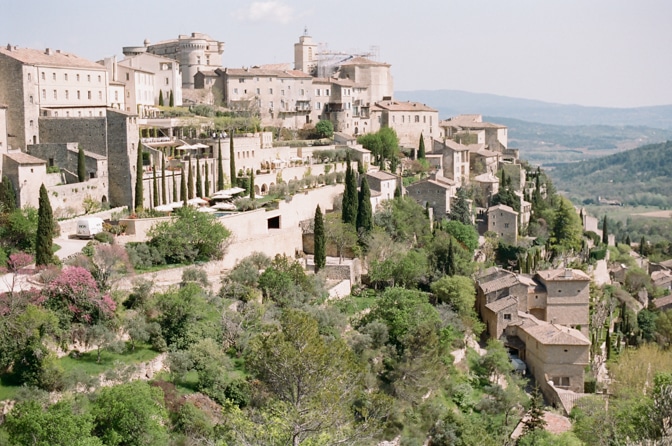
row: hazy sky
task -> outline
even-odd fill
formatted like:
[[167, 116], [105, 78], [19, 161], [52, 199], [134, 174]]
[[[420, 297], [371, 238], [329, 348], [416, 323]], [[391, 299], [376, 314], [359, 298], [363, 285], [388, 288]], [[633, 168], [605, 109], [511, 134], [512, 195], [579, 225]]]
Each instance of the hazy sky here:
[[327, 44], [330, 50], [367, 52], [374, 46], [379, 47], [379, 60], [391, 64], [396, 90], [453, 89], [571, 104], [621, 107], [672, 104], [672, 1], [668, 0], [340, 0], [199, 1], [155, 0], [0, 0], [0, 43], [27, 47], [60, 49], [93, 60], [113, 55], [123, 58], [121, 47], [141, 44], [146, 38], [153, 42], [175, 38], [180, 34], [201, 32], [225, 43], [223, 66], [234, 67], [293, 61], [293, 45], [306, 27], [315, 42]]

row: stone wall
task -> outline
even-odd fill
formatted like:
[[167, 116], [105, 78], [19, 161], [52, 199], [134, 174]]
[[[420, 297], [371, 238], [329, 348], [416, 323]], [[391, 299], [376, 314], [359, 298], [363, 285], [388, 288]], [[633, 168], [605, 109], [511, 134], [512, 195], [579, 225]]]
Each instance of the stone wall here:
[[109, 192], [109, 200], [112, 206], [127, 206], [132, 209], [134, 202], [134, 190], [136, 175], [135, 167], [139, 145], [139, 133], [136, 115], [118, 111], [107, 110], [108, 168], [108, 174], [110, 179]]
[[83, 200], [88, 197], [102, 205], [103, 199], [107, 194], [107, 178], [94, 178], [85, 182], [52, 186], [47, 188], [52, 209], [56, 218], [60, 218], [67, 217], [84, 213]]
[[59, 226], [61, 230], [61, 236], [66, 236], [72, 234], [76, 234], [77, 227], [77, 223], [80, 218], [87, 217], [99, 217], [104, 220], [108, 220], [112, 219], [113, 214], [125, 211], [125, 208], [115, 208], [107, 210], [76, 217], [71, 219], [58, 221]]
[[40, 143], [63, 143], [76, 142], [86, 150], [103, 156], [107, 156], [107, 138], [106, 117], [55, 118], [57, 117], [40, 117], [39, 121]]

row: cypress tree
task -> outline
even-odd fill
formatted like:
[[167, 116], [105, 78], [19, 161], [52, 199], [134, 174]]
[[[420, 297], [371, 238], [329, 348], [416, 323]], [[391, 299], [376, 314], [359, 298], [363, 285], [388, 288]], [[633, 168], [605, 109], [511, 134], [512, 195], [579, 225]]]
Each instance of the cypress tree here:
[[85, 156], [83, 148], [80, 145], [78, 148], [78, 162], [77, 166], [78, 182], [82, 182], [86, 181], [86, 167]]
[[315, 211], [314, 222], [314, 255], [315, 271], [316, 273], [326, 265], [326, 241], [323, 217], [319, 204], [318, 204]]
[[424, 159], [426, 158], [425, 147], [424, 138], [422, 133], [421, 132], [419, 144], [418, 154], [417, 158], [420, 159]]
[[642, 236], [640, 242], [639, 250], [639, 254], [642, 256], [644, 256], [646, 252], [646, 241], [644, 236]]
[[135, 196], [135, 200], [134, 207], [136, 211], [143, 209], [144, 196], [143, 183], [143, 161], [141, 144], [138, 142], [138, 147], [136, 165], [136, 175]]
[[236, 179], [237, 177], [235, 162], [234, 139], [235, 130], [231, 130], [230, 135], [230, 171], [231, 187], [236, 187], [237, 183]]
[[254, 182], [254, 170], [252, 169], [250, 170], [249, 191], [249, 195], [250, 199], [254, 200], [255, 199]]
[[167, 198], [166, 183], [165, 166], [165, 154], [162, 154], [161, 177], [161, 194], [162, 204], [166, 204], [168, 203]]
[[159, 94], [158, 105], [160, 106], [164, 106], [164, 100], [162, 91], [161, 89]]
[[200, 165], [200, 161], [197, 157], [196, 164], [196, 196], [199, 197], [203, 197], [202, 179]]
[[204, 189], [205, 191], [205, 195], [203, 196], [209, 196], [210, 194], [211, 187], [209, 177], [209, 165], [206, 164], [205, 169], [205, 185]]
[[159, 202], [158, 181], [156, 173], [156, 166], [152, 166], [153, 182], [153, 202], [154, 206], [158, 206]]
[[607, 216], [605, 215], [603, 219], [602, 230], [602, 243], [608, 245], [608, 229]]
[[356, 225], [357, 229], [367, 233], [371, 231], [373, 227], [372, 216], [372, 210], [370, 196], [370, 190], [366, 176], [361, 176], [360, 190], [358, 196], [358, 203]]
[[455, 253], [453, 243], [453, 238], [451, 237], [449, 244], [446, 262], [446, 274], [449, 276], [454, 276], [456, 272], [456, 266]]
[[187, 187], [184, 169], [182, 166], [181, 170], [181, 174], [180, 193], [180, 198], [183, 202], [184, 206], [186, 207], [188, 198], [187, 197]]
[[169, 96], [169, 107], [174, 107], [174, 99], [173, 90], [171, 90]]
[[175, 170], [173, 170], [172, 173], [172, 194], [173, 194], [172, 198], [172, 202], [177, 202], [179, 199], [177, 191], [177, 185], [175, 175]]
[[192, 166], [191, 161], [191, 156], [190, 156], [188, 165], [187, 186], [187, 196], [189, 200], [194, 198], [194, 182]]
[[348, 152], [346, 156], [346, 162], [345, 187], [342, 202], [342, 222], [349, 224], [356, 225], [357, 213], [357, 185], [355, 175], [352, 168], [350, 160], [350, 153]]
[[36, 265], [40, 266], [52, 263], [53, 255], [53, 241], [54, 223], [52, 209], [49, 200], [47, 191], [43, 183], [39, 191], [38, 223], [36, 235], [35, 248], [35, 257]]
[[629, 234], [627, 235], [626, 236], [625, 242], [628, 246], [629, 248], [631, 245], [631, 240]]
[[14, 187], [12, 182], [7, 178], [9, 177], [4, 176], [0, 185], [0, 211], [8, 213], [13, 211], [17, 208], [16, 199], [16, 195]]
[[223, 190], [224, 188], [224, 172], [222, 155], [221, 142], [221, 137], [218, 141], [218, 165], [217, 186], [217, 190]]

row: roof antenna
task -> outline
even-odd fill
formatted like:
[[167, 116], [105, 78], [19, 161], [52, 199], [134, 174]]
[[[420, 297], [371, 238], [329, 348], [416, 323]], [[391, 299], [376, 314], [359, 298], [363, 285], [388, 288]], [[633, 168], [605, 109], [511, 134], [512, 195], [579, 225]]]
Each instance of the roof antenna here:
[[307, 26], [304, 26], [304, 36], [308, 36], [308, 30]]

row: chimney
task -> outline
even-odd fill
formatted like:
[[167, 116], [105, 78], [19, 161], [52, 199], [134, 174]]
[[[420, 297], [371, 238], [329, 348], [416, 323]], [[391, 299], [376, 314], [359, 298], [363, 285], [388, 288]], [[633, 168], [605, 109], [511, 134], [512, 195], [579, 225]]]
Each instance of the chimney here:
[[45, 53], [47, 55], [52, 55], [52, 50], [50, 48], [46, 48]]
[[569, 268], [566, 268], [564, 273], [564, 277], [565, 279], [569, 279], [573, 278], [573, 270]]
[[12, 51], [12, 47], [11, 44], [8, 43], [6, 48], [8, 51]]

